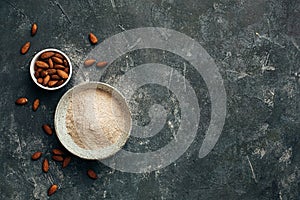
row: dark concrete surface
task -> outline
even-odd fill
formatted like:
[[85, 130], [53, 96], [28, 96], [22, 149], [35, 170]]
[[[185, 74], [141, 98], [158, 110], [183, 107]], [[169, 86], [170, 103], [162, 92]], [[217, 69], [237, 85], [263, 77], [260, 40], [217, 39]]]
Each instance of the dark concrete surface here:
[[[0, 123], [0, 199], [47, 199], [47, 189], [53, 183], [59, 184], [59, 190], [49, 199], [223, 199], [275, 199], [300, 199], [300, 100], [300, 2], [296, 0], [197, 0], [115, 0], [41, 1], [0, 0], [0, 24], [1, 28], [0, 57], [1, 102]], [[101, 41], [125, 30], [150, 26], [170, 28], [183, 33], [199, 42], [215, 61], [223, 78], [227, 94], [227, 113], [226, 122], [220, 138], [212, 152], [202, 159], [198, 159], [198, 152], [210, 119], [210, 102], [207, 89], [200, 75], [194, 72], [192, 66], [187, 66], [186, 76], [195, 90], [201, 107], [201, 119], [196, 139], [186, 153], [168, 167], [153, 172], [139, 174], [127, 173], [114, 170], [96, 161], [87, 161], [74, 157], [68, 168], [62, 169], [60, 164], [51, 160], [50, 172], [46, 174], [41, 171], [41, 160], [33, 162], [30, 158], [31, 154], [37, 150], [43, 151], [48, 158], [51, 148], [61, 147], [56, 137], [44, 134], [41, 128], [42, 123], [50, 123], [53, 127], [53, 117], [56, 105], [63, 94], [76, 83], [74, 79], [63, 89], [53, 92], [43, 91], [35, 86], [29, 75], [29, 62], [33, 55], [40, 50], [47, 47], [54, 47], [60, 49], [69, 55], [76, 71], [87, 54], [95, 47], [91, 46], [87, 38], [89, 32], [95, 33]], [[159, 103], [169, 109], [168, 119], [176, 126], [179, 122], [176, 116], [176, 100], [171, 102], [165, 88], [153, 88], [152, 86], [138, 89], [136, 95], [141, 94], [143, 98], [136, 100], [137, 107], [133, 108], [134, 118], [138, 124], [149, 124], [148, 105]], [[182, 58], [167, 52], [152, 49], [131, 52], [127, 55], [135, 62], [132, 67], [145, 63], [154, 61], [164, 63], [183, 73]], [[125, 147], [131, 151], [145, 151], [154, 150], [172, 140], [172, 129], [165, 127], [161, 136], [149, 142], [140, 142], [131, 137]], [[123, 66], [128, 63], [128, 57], [123, 56], [112, 64], [101, 81], [112, 83], [123, 73]], [[26, 41], [31, 41], [32, 45], [26, 56], [19, 54], [20, 48]], [[94, 181], [88, 178], [85, 171], [92, 167], [98, 174], [100, 178]], [[14, 102], [20, 96], [26, 96], [29, 100], [29, 104], [17, 107]], [[36, 113], [31, 110], [31, 104], [35, 98], [40, 98], [42, 104]], [[38, 23], [38, 34], [33, 37], [29, 36], [32, 22]]]

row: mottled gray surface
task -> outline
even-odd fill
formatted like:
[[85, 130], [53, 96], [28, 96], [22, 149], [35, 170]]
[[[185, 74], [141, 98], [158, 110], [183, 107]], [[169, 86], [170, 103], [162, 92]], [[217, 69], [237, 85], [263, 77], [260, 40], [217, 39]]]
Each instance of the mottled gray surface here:
[[[61, 188], [49, 199], [208, 199], [300, 199], [300, 116], [299, 111], [300, 89], [300, 2], [296, 0], [256, 0], [252, 1], [238, 0], [153, 0], [77, 1], [10, 1], [2, 0], [0, 4], [0, 24], [1, 28], [0, 59], [1, 100], [0, 125], [0, 199], [47, 199], [46, 191], [53, 181]], [[69, 167], [62, 169], [60, 163], [51, 162], [50, 172], [46, 174], [41, 171], [41, 160], [33, 162], [30, 158], [31, 154], [37, 150], [41, 150], [49, 157], [49, 149], [61, 146], [55, 136], [50, 137], [43, 133], [41, 126], [45, 122], [53, 125], [53, 116], [56, 105], [63, 93], [74, 85], [75, 79], [61, 90], [53, 92], [44, 91], [36, 87], [29, 76], [29, 62], [35, 52], [47, 47], [54, 47], [60, 49], [69, 55], [75, 67], [75, 72], [85, 57], [93, 48], [87, 39], [87, 34], [92, 31], [99, 36], [100, 42], [107, 38], [124, 30], [148, 26], [157, 26], [177, 30], [197, 40], [207, 51], [215, 61], [224, 80], [227, 93], [228, 112], [224, 129], [220, 138], [213, 151], [203, 159], [198, 159], [198, 152], [210, 119], [210, 102], [207, 89], [200, 75], [188, 64], [185, 71], [182, 58], [170, 53], [152, 49], [136, 51], [122, 57], [112, 64], [101, 81], [112, 83], [124, 72], [124, 66], [134, 67], [147, 62], [158, 62], [171, 66], [185, 75], [197, 94], [201, 110], [201, 117], [197, 137], [186, 153], [168, 167], [151, 173], [139, 174], [125, 173], [113, 170], [95, 161], [86, 161], [75, 157]], [[167, 118], [174, 126], [166, 125], [160, 134], [149, 140], [130, 138], [125, 148], [129, 150], [142, 152], [157, 149], [171, 141], [180, 121], [175, 97], [164, 88], [151, 86], [138, 89], [132, 103], [133, 117], [140, 125], [149, 123], [148, 107], [152, 104], [162, 104], [169, 112]], [[19, 53], [20, 47], [27, 41], [33, 42], [30, 51], [24, 56]], [[98, 174], [100, 178], [94, 182], [85, 175], [88, 168], [93, 168]], [[21, 107], [14, 104], [15, 100], [21, 96], [29, 97], [29, 104]], [[32, 22], [37, 22], [39, 27], [37, 35], [31, 38], [29, 30]], [[31, 104], [35, 98], [40, 98], [41, 106], [37, 112], [32, 112]]]

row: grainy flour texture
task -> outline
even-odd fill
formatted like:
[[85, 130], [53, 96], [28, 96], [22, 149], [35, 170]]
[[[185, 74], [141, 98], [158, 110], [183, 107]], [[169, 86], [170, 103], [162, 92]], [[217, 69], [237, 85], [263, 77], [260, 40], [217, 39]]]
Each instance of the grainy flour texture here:
[[69, 104], [66, 116], [67, 131], [71, 136], [75, 143], [82, 148], [87, 149], [93, 150], [103, 148], [117, 142], [120, 137], [126, 130], [126, 117], [124, 113], [123, 109], [117, 99], [115, 99], [113, 95], [103, 90], [94, 88], [96, 89], [76, 90], [73, 93], [72, 98]]

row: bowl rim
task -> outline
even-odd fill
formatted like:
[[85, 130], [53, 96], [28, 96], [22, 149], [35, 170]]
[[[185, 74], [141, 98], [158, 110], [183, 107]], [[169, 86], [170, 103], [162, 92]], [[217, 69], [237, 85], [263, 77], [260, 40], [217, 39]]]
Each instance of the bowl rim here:
[[[70, 81], [72, 74], [72, 64], [69, 58], [65, 53], [58, 49], [52, 48], [47, 48], [42, 50], [38, 52], [37, 52], [31, 60], [30, 65], [30, 74], [32, 79], [36, 85], [43, 89], [52, 91], [55, 90], [59, 89], [63, 87]], [[35, 63], [37, 59], [42, 53], [47, 52], [47, 51], [51, 51], [59, 53], [63, 55], [66, 59], [68, 63], [69, 67], [69, 76], [63, 84], [57, 87], [46, 87], [41, 84], [37, 82], [37, 80], [34, 75], [35, 71], [34, 69]]]
[[[124, 146], [128, 139], [130, 135], [132, 128], [132, 117], [130, 109], [125, 97], [120, 93], [117, 89], [110, 85], [102, 82], [84, 82], [73, 87], [66, 92], [61, 98], [58, 103], [55, 111], [54, 120], [54, 125], [56, 134], [61, 144], [72, 154], [84, 159], [91, 160], [101, 160], [112, 156], [118, 152]], [[106, 147], [99, 149], [94, 150], [84, 149], [78, 146], [73, 140], [70, 135], [66, 132], [65, 113], [67, 109], [64, 104], [69, 103], [70, 99], [70, 93], [77, 89], [83, 88], [86, 89], [91, 88], [95, 88], [100, 89], [98, 88], [108, 90], [112, 92], [117, 95], [118, 100], [125, 108], [129, 115], [129, 127], [128, 131], [121, 135], [119, 140], [115, 143]]]

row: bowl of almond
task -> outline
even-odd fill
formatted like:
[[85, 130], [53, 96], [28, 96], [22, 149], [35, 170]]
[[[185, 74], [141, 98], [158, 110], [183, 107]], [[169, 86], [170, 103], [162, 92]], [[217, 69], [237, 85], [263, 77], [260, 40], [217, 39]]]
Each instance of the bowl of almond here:
[[59, 89], [63, 87], [68, 83], [71, 78], [72, 74], [72, 65], [70, 60], [66, 54], [61, 51], [57, 49], [52, 48], [48, 48], [41, 51], [36, 54], [31, 61], [30, 66], [30, 74], [34, 82], [41, 88], [48, 90], [55, 90]]

